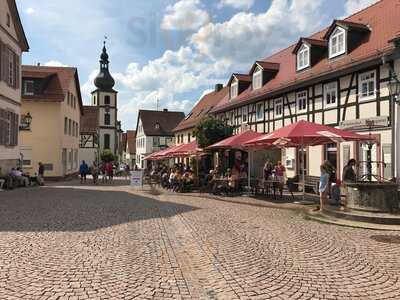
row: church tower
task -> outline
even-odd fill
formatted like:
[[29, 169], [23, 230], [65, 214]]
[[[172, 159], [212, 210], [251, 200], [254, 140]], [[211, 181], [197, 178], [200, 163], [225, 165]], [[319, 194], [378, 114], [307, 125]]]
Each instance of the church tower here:
[[106, 149], [110, 149], [115, 154], [117, 154], [118, 141], [117, 122], [117, 92], [113, 89], [115, 82], [109, 71], [109, 57], [107, 53], [105, 41], [100, 58], [100, 71], [94, 81], [96, 88], [92, 93], [92, 106], [98, 106], [98, 128], [100, 153]]

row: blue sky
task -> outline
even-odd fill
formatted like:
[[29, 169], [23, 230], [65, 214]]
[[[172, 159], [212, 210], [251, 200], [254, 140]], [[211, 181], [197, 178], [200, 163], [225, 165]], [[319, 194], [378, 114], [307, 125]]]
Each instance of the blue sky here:
[[301, 36], [305, 36], [318, 30], [327, 25], [335, 18], [341, 18], [371, 4], [376, 0], [169, 0], [149, 0], [145, 1], [117, 0], [112, 1], [106, 0], [16, 0], [31, 49], [23, 58], [23, 64], [69, 65], [78, 68], [84, 102], [89, 103], [90, 93], [93, 88], [93, 79], [98, 69], [98, 61], [104, 35], [108, 36], [107, 46], [111, 62], [111, 71], [117, 82], [116, 88], [119, 92], [119, 117], [122, 121], [124, 129], [135, 129], [137, 113], [139, 108], [155, 109], [158, 97], [161, 107], [188, 112], [203, 93], [212, 89], [215, 83], [226, 83], [231, 72], [248, 71], [253, 61], [264, 57], [295, 42]]

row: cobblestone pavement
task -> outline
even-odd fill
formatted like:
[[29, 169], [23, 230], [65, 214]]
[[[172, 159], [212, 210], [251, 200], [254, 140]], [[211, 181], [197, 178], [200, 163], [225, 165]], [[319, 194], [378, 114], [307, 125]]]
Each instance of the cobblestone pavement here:
[[0, 194], [0, 299], [265, 299], [400, 299], [400, 254], [399, 233], [374, 231], [328, 225], [306, 220], [300, 211], [291, 209], [265, 208], [181, 195], [166, 195], [154, 196], [147, 194], [134, 195], [125, 187], [77, 187], [66, 186], [16, 190]]

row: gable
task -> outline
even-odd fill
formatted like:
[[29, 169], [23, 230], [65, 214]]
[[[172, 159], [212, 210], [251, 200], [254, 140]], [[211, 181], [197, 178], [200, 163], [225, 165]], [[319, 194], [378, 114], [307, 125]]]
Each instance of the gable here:
[[[10, 38], [20, 47], [21, 51], [28, 51], [29, 47], [24, 31], [19, 15], [15, 0], [10, 0], [4, 1], [0, 1], [0, 24], [2, 33], [6, 34]], [[10, 22], [8, 26], [8, 15]]]

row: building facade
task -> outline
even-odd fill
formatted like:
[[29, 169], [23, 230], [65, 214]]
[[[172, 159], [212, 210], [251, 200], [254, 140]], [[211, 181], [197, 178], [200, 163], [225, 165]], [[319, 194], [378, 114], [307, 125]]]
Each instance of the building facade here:
[[[85, 130], [81, 131], [80, 155], [80, 159], [92, 163], [100, 158], [100, 154], [105, 150], [109, 150], [115, 155], [119, 155], [119, 149], [120, 129], [117, 117], [117, 92], [113, 89], [115, 82], [109, 71], [109, 57], [104, 43], [100, 59], [100, 71], [94, 81], [96, 88], [91, 95], [91, 105], [84, 108], [90, 110], [90, 120], [86, 120], [86, 115], [82, 115], [82, 124], [88, 124], [89, 131]], [[97, 122], [94, 133], [94, 120]]]
[[[22, 101], [21, 112], [22, 118], [20, 134], [21, 153], [23, 169], [31, 174], [37, 173], [39, 161], [45, 165], [45, 177], [62, 178], [77, 173], [79, 168], [78, 156], [80, 119], [83, 110], [78, 73], [76, 68], [62, 67], [22, 66]], [[32, 120], [26, 123], [27, 116]]]
[[5, 172], [9, 171], [12, 167], [16, 167], [20, 160], [20, 153], [18, 136], [21, 105], [21, 59], [22, 53], [28, 51], [29, 48], [20, 19], [15, 1], [14, 0], [0, 1], [0, 167]]
[[[228, 83], [229, 93], [212, 112], [235, 128], [236, 133], [245, 127], [260, 132], [268, 133], [302, 119], [313, 122], [342, 128], [373, 136], [377, 141], [372, 148], [373, 172], [376, 176], [388, 179], [400, 176], [395, 163], [398, 159], [395, 154], [394, 145], [399, 146], [399, 136], [395, 129], [398, 121], [395, 117], [396, 108], [388, 89], [388, 83], [391, 79], [393, 72], [400, 74], [399, 48], [400, 16], [396, 1], [383, 0], [343, 20], [336, 20], [327, 28], [309, 37], [300, 38], [298, 43], [255, 63], [247, 74], [233, 74]], [[330, 160], [337, 168], [337, 177], [340, 178], [343, 167], [349, 159], [354, 158], [359, 162], [358, 169], [360, 176], [366, 172], [366, 165], [368, 144], [354, 142], [348, 143], [342, 142], [324, 146], [308, 147], [303, 154], [296, 149], [282, 149], [281, 158], [288, 170], [288, 176], [293, 176], [300, 173], [301, 160], [305, 162], [306, 174], [319, 177], [320, 166], [324, 160]]]
[[155, 152], [171, 146], [175, 144], [173, 129], [183, 120], [185, 116], [183, 112], [175, 112], [165, 109], [162, 111], [139, 110], [136, 129], [136, 165], [140, 168], [146, 168], [147, 166], [144, 157]]

